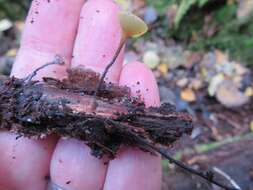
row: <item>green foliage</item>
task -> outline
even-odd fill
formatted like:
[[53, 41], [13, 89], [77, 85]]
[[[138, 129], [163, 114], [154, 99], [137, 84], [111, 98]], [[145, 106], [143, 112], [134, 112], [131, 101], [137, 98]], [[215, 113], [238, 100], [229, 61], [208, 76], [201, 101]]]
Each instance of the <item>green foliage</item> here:
[[232, 4], [230, 5], [222, 6], [222, 7], [218, 9], [213, 12], [214, 16], [214, 20], [217, 24], [222, 25], [225, 27], [230, 27], [238, 22], [237, 17], [236, 19], [237, 6], [236, 4]]
[[12, 20], [16, 20], [21, 19], [25, 16], [30, 0], [0, 0], [0, 18], [2, 18], [6, 17]]
[[198, 0], [198, 4], [200, 8], [201, 7], [203, 6], [211, 0]]
[[174, 21], [176, 29], [179, 26], [180, 22], [182, 19], [188, 12], [192, 7], [196, 6], [200, 8], [202, 7], [211, 0], [154, 0], [146, 0], [146, 2], [150, 5], [154, 6], [160, 14], [164, 14], [170, 5], [176, 4], [179, 8]]
[[211, 0], [182, 0], [179, 6], [179, 8], [176, 15], [174, 22], [175, 24], [175, 26], [177, 29], [182, 19], [193, 6], [198, 6], [200, 8], [204, 6], [204, 5], [210, 1]]
[[185, 31], [191, 31], [189, 32], [184, 32], [180, 36], [181, 40], [189, 39], [187, 40], [191, 40], [193, 31], [198, 38], [190, 42], [188, 45], [188, 47], [193, 50], [208, 50], [216, 48], [226, 51], [230, 54], [230, 56], [243, 62], [249, 65], [253, 65], [253, 56], [252, 52], [253, 48], [253, 23], [251, 22], [253, 18], [253, 14], [247, 19], [243, 21], [237, 19], [236, 16], [237, 5], [234, 4], [223, 6], [213, 12], [213, 19], [211, 25], [215, 25], [218, 29], [215, 35], [209, 36], [203, 35], [203, 27], [204, 21], [198, 18], [202, 18], [200, 13], [196, 22], [190, 22], [195, 24], [188, 25], [184, 20], [184, 27], [178, 30], [179, 34], [182, 29]]
[[170, 5], [174, 4], [177, 0], [146, 0], [147, 4], [152, 6], [155, 7], [159, 14], [164, 14]]
[[[198, 51], [203, 50], [209, 51], [216, 48], [228, 52], [230, 56], [248, 65], [253, 65], [253, 52], [252, 54], [253, 46], [253, 14], [247, 19], [242, 20], [238, 19], [236, 15], [238, 7], [237, 1], [215, 0], [159, 0], [155, 1], [147, 0], [148, 3], [156, 8], [160, 14], [164, 14], [171, 5], [177, 5], [178, 9], [174, 21], [174, 26], [168, 29], [168, 21], [163, 23], [164, 33], [165, 38], [172, 38], [176, 41], [184, 45], [189, 49]], [[216, 31], [211, 35], [207, 35], [207, 31], [212, 30], [212, 26]], [[205, 18], [210, 17], [211, 19], [207, 24]], [[161, 18], [160, 22], [164, 20]]]

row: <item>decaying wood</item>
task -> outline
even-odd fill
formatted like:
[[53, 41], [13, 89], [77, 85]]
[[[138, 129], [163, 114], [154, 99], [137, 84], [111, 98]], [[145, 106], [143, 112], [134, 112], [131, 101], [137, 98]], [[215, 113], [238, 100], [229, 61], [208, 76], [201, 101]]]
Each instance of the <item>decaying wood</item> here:
[[[143, 150], [153, 153], [157, 152], [178, 166], [215, 184], [227, 190], [234, 189], [223, 185], [213, 179], [213, 173], [197, 171], [172, 158], [166, 151], [172, 144], [185, 134], [191, 134], [193, 128], [191, 115], [181, 112], [176, 112], [173, 106], [169, 104], [165, 104], [157, 108], [153, 107], [147, 108], [141, 100], [130, 96], [130, 89], [126, 87], [120, 87], [112, 84], [108, 84], [101, 80], [98, 74], [90, 70], [79, 68], [68, 70], [68, 77], [62, 81], [52, 78], [44, 78], [42, 82], [31, 80], [38, 70], [43, 69], [44, 65], [33, 72], [33, 73], [24, 79], [0, 76], [0, 130], [8, 130], [30, 138], [42, 138], [53, 133], [65, 137], [74, 138], [85, 142], [91, 149], [94, 156], [100, 157], [106, 155], [112, 158], [116, 155], [118, 149], [121, 144], [131, 146], [138, 147]], [[58, 60], [54, 62], [46, 64], [45, 66], [63, 63]]]
[[110, 84], [103, 83], [97, 95], [96, 106], [94, 110], [92, 105], [93, 99], [93, 94], [99, 80], [99, 74], [82, 68], [68, 71], [69, 77], [61, 81], [51, 78], [44, 78], [44, 82], [34, 81], [29, 81], [25, 82], [22, 79], [2, 77], [0, 81], [0, 119], [1, 129], [13, 131], [23, 136], [38, 138], [46, 136], [52, 133], [56, 133], [62, 136], [74, 138], [85, 141], [91, 148], [94, 155], [99, 156], [106, 154], [112, 156], [116, 154], [118, 148], [122, 144], [137, 146], [145, 150], [149, 150], [149, 148], [137, 143], [136, 139], [131, 133], [147, 140], [154, 145], [170, 146], [184, 134], [190, 134], [192, 130], [192, 121], [190, 116], [186, 113], [177, 113], [172, 106], [167, 104], [157, 108], [145, 108], [144, 104], [138, 99], [130, 98], [130, 90], [126, 87], [120, 87]]

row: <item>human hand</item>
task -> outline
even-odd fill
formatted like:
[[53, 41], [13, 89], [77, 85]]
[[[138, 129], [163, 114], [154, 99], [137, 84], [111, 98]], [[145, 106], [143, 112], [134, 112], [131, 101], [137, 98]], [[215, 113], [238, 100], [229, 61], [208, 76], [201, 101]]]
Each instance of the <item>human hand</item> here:
[[[46, 176], [50, 176], [51, 181], [59, 187], [55, 189], [79, 190], [159, 190], [161, 185], [161, 171], [160, 158], [133, 148], [122, 147], [116, 158], [105, 165], [103, 160], [98, 159], [90, 155], [90, 149], [82, 142], [72, 139], [64, 139], [51, 136], [41, 140], [33, 140], [25, 138], [16, 139], [16, 135], [8, 132], [0, 132], [0, 190], [46, 190], [48, 181]], [[62, 56], [67, 64], [63, 66], [54, 65], [41, 70], [36, 77], [39, 79], [43, 76], [48, 76], [56, 78], [66, 78], [66, 67], [75, 67], [81, 65], [101, 73], [110, 61], [119, 45], [121, 35], [121, 31], [117, 16], [118, 6], [111, 0], [91, 0], [85, 3], [85, 0], [34, 0], [32, 7], [28, 15], [20, 49], [11, 74], [20, 77], [24, 77], [40, 66], [53, 60], [56, 54]], [[107, 81], [129, 86], [134, 96], [141, 95], [147, 106], [159, 106], [159, 97], [156, 83], [151, 71], [141, 63], [135, 62], [122, 66], [124, 52], [122, 52], [107, 75]], [[52, 185], [48, 189], [53, 189]]]

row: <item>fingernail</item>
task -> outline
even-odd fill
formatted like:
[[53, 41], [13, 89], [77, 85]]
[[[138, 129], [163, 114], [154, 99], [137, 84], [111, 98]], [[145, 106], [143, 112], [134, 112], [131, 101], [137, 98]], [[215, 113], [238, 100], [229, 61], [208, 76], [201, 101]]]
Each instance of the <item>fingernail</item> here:
[[67, 190], [63, 188], [50, 181], [47, 186], [47, 189], [45, 190]]

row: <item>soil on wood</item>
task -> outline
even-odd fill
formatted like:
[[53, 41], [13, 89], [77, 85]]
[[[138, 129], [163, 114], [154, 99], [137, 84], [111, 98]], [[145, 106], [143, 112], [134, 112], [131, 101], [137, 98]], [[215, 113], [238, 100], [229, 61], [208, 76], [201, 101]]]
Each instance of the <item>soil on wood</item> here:
[[[42, 138], [50, 134], [55, 133], [62, 136], [74, 138], [84, 141], [90, 146], [94, 155], [100, 157], [105, 154], [114, 157], [121, 144], [140, 147], [142, 150], [154, 152], [138, 140], [143, 139], [148, 143], [158, 146], [164, 146], [168, 148], [184, 134], [190, 134], [193, 128], [192, 123], [192, 118], [186, 113], [177, 113], [172, 105], [165, 104], [158, 108], [152, 107], [146, 109], [143, 102], [139, 99], [130, 97], [130, 90], [126, 87], [121, 87], [103, 82], [95, 98], [93, 95], [100, 77], [96, 72], [82, 68], [77, 68], [68, 72], [68, 78], [61, 81], [53, 78], [44, 78], [44, 82], [34, 81], [23, 79], [11, 78], [2, 76], [0, 79], [0, 129], [13, 131], [21, 136], [25, 136], [35, 138]], [[94, 98], [96, 106], [94, 108]]]

